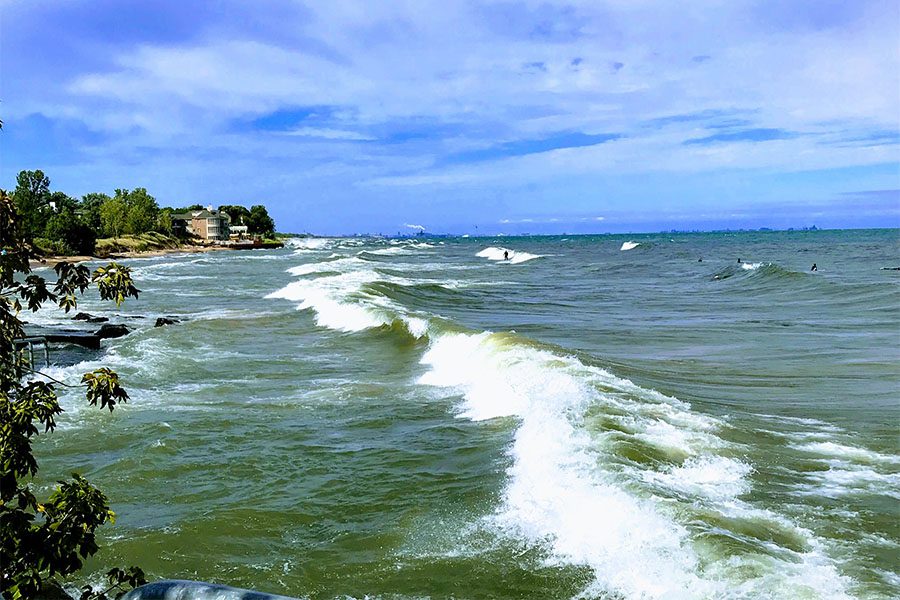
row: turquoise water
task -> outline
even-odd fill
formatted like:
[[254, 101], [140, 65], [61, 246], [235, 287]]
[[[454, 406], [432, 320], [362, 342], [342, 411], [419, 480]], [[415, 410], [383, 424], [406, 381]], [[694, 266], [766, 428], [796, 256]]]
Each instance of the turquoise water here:
[[[119, 313], [89, 297], [81, 308], [137, 327], [129, 337], [106, 341], [101, 355], [50, 372], [73, 383], [84, 370], [103, 364], [117, 368], [133, 399], [113, 415], [84, 407], [75, 396], [65, 396], [63, 425], [38, 446], [48, 482], [76, 468], [107, 492], [120, 520], [104, 531], [103, 550], [87, 567], [89, 580], [116, 563], [140, 564], [154, 577], [199, 579], [307, 598], [889, 598], [899, 596], [900, 398], [900, 270], [900, 235], [897, 230], [398, 240], [354, 238], [294, 240], [288, 249], [170, 256], [130, 261], [143, 294]], [[69, 321], [50, 310], [28, 319], [45, 325]], [[152, 328], [161, 314], [186, 318], [180, 325]]]

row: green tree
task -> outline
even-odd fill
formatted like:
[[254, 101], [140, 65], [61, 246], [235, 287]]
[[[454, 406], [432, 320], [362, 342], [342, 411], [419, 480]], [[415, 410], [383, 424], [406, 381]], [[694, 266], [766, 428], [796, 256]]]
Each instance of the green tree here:
[[238, 205], [221, 205], [218, 210], [227, 213], [231, 220], [231, 225], [247, 225], [250, 215], [250, 211], [245, 207]]
[[273, 219], [269, 216], [266, 208], [262, 205], [253, 205], [249, 212], [249, 216], [247, 220], [248, 232], [265, 236], [270, 236], [274, 234], [275, 226]]
[[20, 172], [17, 177], [17, 186], [13, 194], [13, 201], [26, 238], [29, 242], [42, 233], [50, 214], [49, 202], [50, 198], [49, 186], [51, 181], [41, 170], [29, 171], [25, 170]]
[[149, 194], [145, 188], [137, 188], [133, 190], [121, 189], [115, 190], [115, 197], [121, 199], [127, 207], [125, 221], [124, 232], [132, 234], [142, 234], [155, 229], [159, 208], [154, 197]]
[[106, 201], [110, 199], [109, 195], [102, 193], [90, 193], [83, 196], [80, 205], [80, 210], [82, 221], [93, 229], [98, 234], [102, 232], [103, 228], [100, 212], [100, 206]]
[[44, 237], [51, 241], [62, 245], [62, 254], [73, 254], [90, 255], [94, 252], [96, 241], [96, 234], [93, 229], [83, 222], [76, 214], [72, 208], [64, 206], [53, 214], [48, 221], [44, 231]]
[[[34, 437], [55, 429], [57, 416], [62, 412], [55, 390], [55, 385], [66, 385], [34, 370], [15, 341], [25, 336], [19, 313], [24, 309], [35, 311], [49, 301], [68, 311], [77, 306], [77, 296], [91, 285], [96, 285], [101, 298], [121, 304], [126, 298], [139, 296], [127, 268], [112, 263], [91, 273], [85, 266], [60, 263], [56, 266], [56, 284], [30, 273], [31, 247], [12, 200], [5, 191], [0, 190], [0, 594], [7, 599], [33, 598], [61, 588], [61, 579], [81, 569], [84, 559], [98, 552], [95, 535], [97, 528], [115, 517], [104, 494], [78, 474], [60, 484], [46, 500], [40, 501], [33, 492], [31, 481], [38, 471], [38, 463], [32, 451]], [[88, 403], [110, 409], [129, 398], [114, 372], [101, 368], [84, 375], [82, 382]], [[82, 599], [103, 599], [125, 587], [133, 587], [144, 582], [143, 572], [133, 567], [127, 570], [115, 569], [108, 572], [109, 588], [97, 591], [88, 586], [83, 589]]]
[[171, 209], [166, 208], [159, 211], [157, 218], [155, 230], [160, 233], [167, 235], [173, 235], [173, 222]]
[[123, 226], [127, 214], [128, 208], [124, 200], [117, 195], [115, 198], [111, 198], [105, 201], [100, 205], [99, 210], [103, 233], [107, 237], [111, 236], [118, 238]]
[[74, 212], [78, 207], [78, 201], [75, 199], [60, 191], [51, 192], [48, 197], [48, 204], [53, 212], [67, 211]]

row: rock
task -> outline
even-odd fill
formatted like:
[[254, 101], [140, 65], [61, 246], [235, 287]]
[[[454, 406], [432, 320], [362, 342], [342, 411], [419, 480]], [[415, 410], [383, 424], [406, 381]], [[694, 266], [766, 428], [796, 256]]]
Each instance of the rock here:
[[180, 322], [180, 320], [175, 318], [169, 317], [159, 317], [156, 321], [154, 327], [160, 327], [173, 324], [176, 324]]
[[73, 318], [73, 320], [80, 321], [85, 321], [91, 323], [107, 322], [109, 320], [107, 317], [95, 316], [85, 312], [78, 312]]
[[118, 338], [130, 333], [130, 329], [126, 326], [121, 324], [104, 324], [95, 334], [101, 339]]

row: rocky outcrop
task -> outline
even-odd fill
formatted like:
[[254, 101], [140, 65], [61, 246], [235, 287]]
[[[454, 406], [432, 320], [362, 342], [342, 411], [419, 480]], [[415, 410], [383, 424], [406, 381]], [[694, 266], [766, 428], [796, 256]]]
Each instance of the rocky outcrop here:
[[78, 312], [73, 318], [73, 320], [80, 321], [85, 321], [91, 323], [97, 323], [110, 321], [107, 317], [95, 316], [85, 312]]
[[160, 327], [180, 323], [179, 319], [172, 317], [160, 317], [156, 319], [154, 327]]
[[106, 339], [122, 337], [130, 333], [130, 329], [126, 326], [122, 324], [103, 324], [95, 334], [101, 339]]

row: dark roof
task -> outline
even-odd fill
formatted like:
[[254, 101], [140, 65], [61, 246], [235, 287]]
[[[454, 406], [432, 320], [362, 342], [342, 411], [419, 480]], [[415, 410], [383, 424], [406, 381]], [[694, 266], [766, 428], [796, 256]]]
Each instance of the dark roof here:
[[225, 212], [216, 210], [210, 211], [206, 209], [198, 210], [185, 213], [172, 214], [172, 219], [187, 220], [191, 220], [195, 218], [207, 219], [212, 218], [224, 218], [230, 220], [230, 216]]

